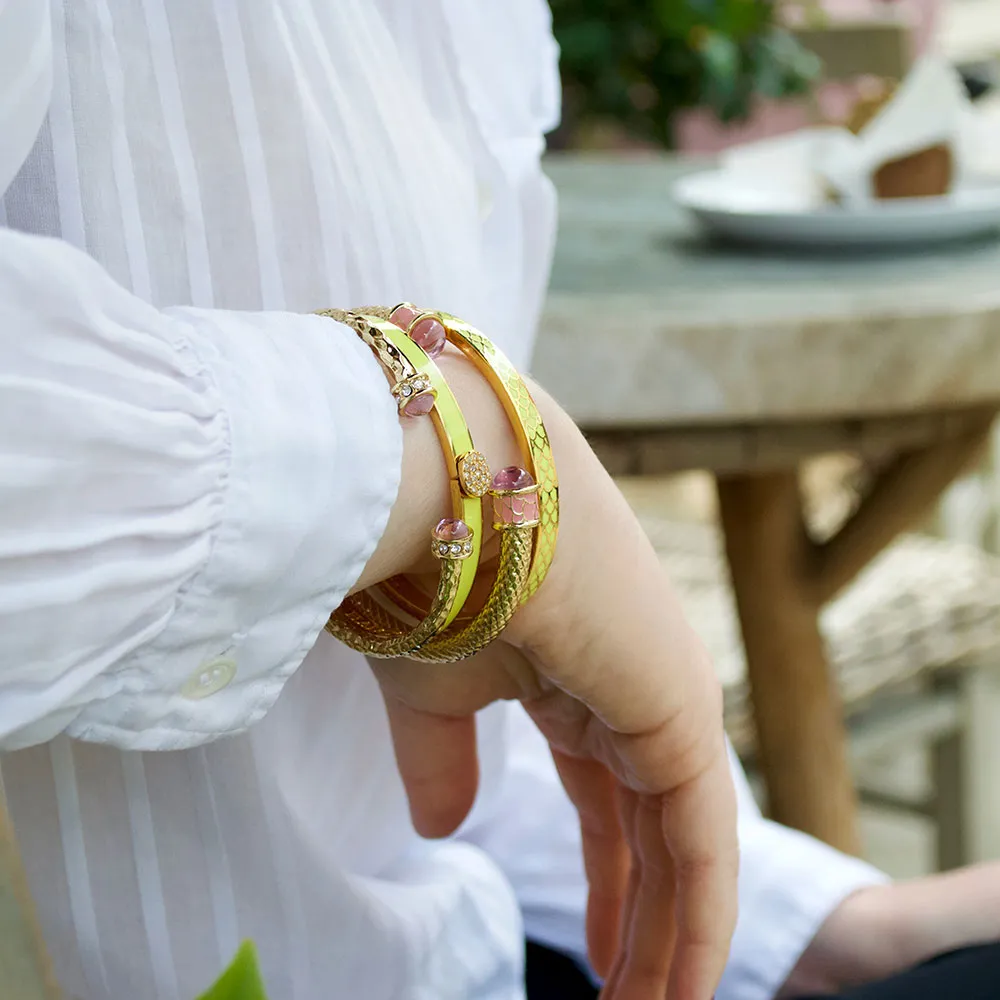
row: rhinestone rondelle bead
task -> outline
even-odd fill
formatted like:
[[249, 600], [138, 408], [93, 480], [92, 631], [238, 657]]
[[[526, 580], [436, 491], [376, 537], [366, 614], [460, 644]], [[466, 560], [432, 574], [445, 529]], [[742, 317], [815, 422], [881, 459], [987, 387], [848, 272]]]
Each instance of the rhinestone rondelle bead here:
[[446, 558], [465, 558], [473, 553], [473, 541], [472, 532], [468, 525], [463, 520], [455, 518], [447, 518], [440, 521], [432, 533], [432, 552], [439, 557]]
[[436, 399], [435, 391], [426, 375], [415, 375], [396, 383], [392, 390], [393, 395], [397, 402], [400, 412], [407, 416], [416, 416], [428, 413], [433, 409]]

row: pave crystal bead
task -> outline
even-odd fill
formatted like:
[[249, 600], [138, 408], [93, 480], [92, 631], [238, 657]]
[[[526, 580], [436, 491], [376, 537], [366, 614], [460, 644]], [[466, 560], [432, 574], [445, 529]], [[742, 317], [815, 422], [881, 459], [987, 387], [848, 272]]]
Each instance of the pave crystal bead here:
[[525, 489], [535, 485], [534, 479], [525, 469], [515, 466], [509, 466], [501, 470], [494, 476], [492, 484], [493, 489], [505, 491]]
[[428, 414], [436, 403], [432, 393], [426, 392], [410, 399], [403, 405], [403, 413], [408, 416], [416, 416]]
[[450, 546], [450, 551], [452, 555], [458, 555], [462, 554], [463, 549], [463, 545], [460, 543], [452, 543]]
[[471, 530], [464, 520], [453, 518], [447, 518], [441, 520], [433, 531], [433, 537], [439, 540], [448, 542], [465, 540], [471, 538]]
[[492, 480], [487, 459], [480, 452], [470, 451], [460, 457], [457, 464], [459, 480], [463, 492], [468, 496], [481, 497], [487, 493], [490, 488]]

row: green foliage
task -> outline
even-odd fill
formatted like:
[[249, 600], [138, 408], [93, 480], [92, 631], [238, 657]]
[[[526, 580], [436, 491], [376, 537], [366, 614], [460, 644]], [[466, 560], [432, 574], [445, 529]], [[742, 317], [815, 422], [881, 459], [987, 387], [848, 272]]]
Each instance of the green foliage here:
[[221, 977], [209, 990], [200, 996], [197, 1000], [267, 1000], [259, 971], [255, 948], [249, 941], [242, 944], [234, 960]]
[[672, 119], [679, 109], [706, 105], [724, 122], [742, 119], [749, 113], [754, 95], [776, 98], [805, 94], [819, 71], [819, 61], [777, 23], [774, 0], [551, 0], [555, 33], [561, 47], [566, 114], [571, 123], [597, 118], [612, 118], [635, 135], [669, 145]]

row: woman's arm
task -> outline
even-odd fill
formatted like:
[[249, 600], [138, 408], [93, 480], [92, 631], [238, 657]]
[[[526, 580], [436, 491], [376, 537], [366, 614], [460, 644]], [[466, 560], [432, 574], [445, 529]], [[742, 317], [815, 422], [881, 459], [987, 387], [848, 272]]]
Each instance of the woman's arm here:
[[895, 975], [954, 950], [1000, 941], [1000, 864], [992, 862], [894, 884], [870, 885], [847, 896], [824, 920], [782, 988], [779, 997], [835, 993]]
[[[474, 711], [497, 698], [519, 698], [551, 746], [561, 779], [580, 818], [585, 868], [591, 892], [586, 924], [593, 963], [608, 978], [605, 999], [708, 1000], [721, 974], [735, 917], [736, 873], [735, 803], [722, 732], [721, 693], [702, 645], [688, 626], [653, 549], [622, 496], [570, 418], [542, 389], [531, 389], [547, 429], [560, 479], [559, 541], [548, 577], [530, 601], [515, 615], [502, 639], [462, 665], [373, 660], [385, 697], [399, 765], [416, 828], [429, 837], [448, 834], [462, 821], [476, 793]], [[455, 382], [477, 444], [507, 423], [498, 409], [491, 418], [482, 410], [485, 385], [470, 380], [468, 389]], [[398, 544], [426, 546], [428, 520], [409, 524], [415, 536]], [[506, 430], [483, 449], [496, 468], [495, 449], [507, 448]], [[412, 502], [404, 485], [396, 507]], [[405, 431], [406, 451], [418, 440]]]
[[[240, 730], [263, 716], [314, 641], [327, 617], [354, 584], [420, 568], [447, 483], [428, 421], [400, 421], [379, 366], [353, 332], [325, 318], [183, 309], [157, 311], [123, 290], [90, 258], [60, 242], [0, 231], [0, 746], [10, 750], [63, 732], [132, 749], [177, 749]], [[401, 770], [420, 830], [444, 833], [463, 816], [475, 789], [473, 713], [497, 697], [521, 697], [554, 748], [563, 778], [581, 817], [592, 896], [591, 942], [605, 963], [621, 957], [608, 997], [661, 996], [670, 977], [676, 1000], [707, 1000], [721, 972], [735, 911], [735, 814], [722, 743], [719, 688], [641, 529], [573, 423], [546, 394], [537, 392], [564, 488], [560, 543], [548, 580], [510, 625], [509, 638], [469, 665], [379, 664]], [[490, 388], [459, 358], [444, 363], [479, 445], [495, 465], [514, 461], [511, 433]], [[627, 946], [618, 949], [618, 911], [629, 913]], [[628, 851], [638, 866], [628, 883]], [[401, 458], [406, 478], [397, 498]]]
[[[352, 591], [359, 590], [397, 574], [424, 570], [433, 573], [436, 565], [429, 548], [430, 530], [450, 509], [448, 480], [441, 448], [431, 419], [402, 419], [403, 447], [400, 488], [385, 531]], [[460, 405], [478, 450], [487, 456], [493, 469], [523, 463], [512, 428], [499, 400], [476, 367], [456, 349], [449, 347], [436, 361]], [[484, 517], [484, 531], [491, 534], [490, 517]]]
[[[426, 427], [402, 435], [390, 395], [374, 360], [351, 332], [323, 318], [186, 309], [159, 312], [117, 286], [95, 262], [63, 243], [0, 231], [0, 750], [47, 740], [59, 732], [134, 749], [175, 749], [241, 730], [264, 715], [350, 587], [419, 567], [444, 489], [443, 470]], [[444, 827], [462, 811], [469, 793], [471, 712], [494, 698], [521, 694], [555, 750], [562, 777], [582, 818], [585, 857], [592, 888], [591, 942], [611, 968], [608, 998], [661, 997], [708, 1000], [721, 971], [735, 910], [734, 811], [722, 744], [718, 689], [639, 528], [573, 424], [550, 399], [538, 395], [566, 490], [561, 542], [550, 578], [482, 662], [446, 671], [380, 668], [400, 764], [418, 822]], [[33, 141], [47, 102], [51, 57], [46, 7], [35, 0], [0, 0], [0, 68], [0, 185], [6, 185]], [[478, 440], [495, 465], [511, 462], [508, 432], [491, 395], [458, 360], [445, 363]], [[453, 791], [456, 765], [469, 780]], [[618, 948], [618, 911], [626, 941]], [[396, 498], [404, 452], [404, 487]]]

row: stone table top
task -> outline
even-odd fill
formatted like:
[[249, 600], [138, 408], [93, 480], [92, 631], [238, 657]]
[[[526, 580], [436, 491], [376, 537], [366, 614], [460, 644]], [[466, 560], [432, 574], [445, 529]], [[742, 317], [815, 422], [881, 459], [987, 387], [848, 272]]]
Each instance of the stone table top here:
[[589, 428], [754, 423], [888, 415], [1000, 403], [1000, 241], [993, 240], [908, 251], [809, 253], [726, 247], [709, 244], [670, 196], [671, 184], [683, 173], [705, 165], [666, 156], [619, 157], [567, 155], [550, 156], [545, 167], [560, 193], [560, 227], [551, 288], [539, 337], [533, 370], [582, 425]]

